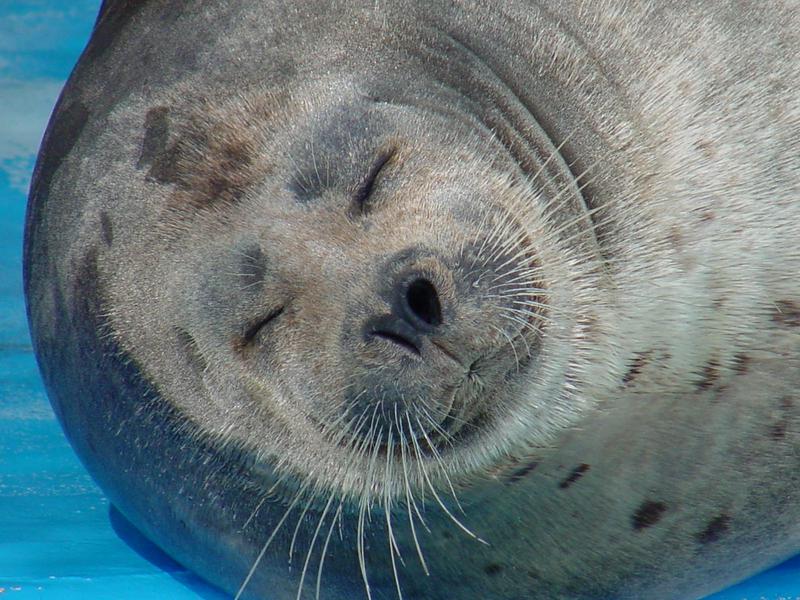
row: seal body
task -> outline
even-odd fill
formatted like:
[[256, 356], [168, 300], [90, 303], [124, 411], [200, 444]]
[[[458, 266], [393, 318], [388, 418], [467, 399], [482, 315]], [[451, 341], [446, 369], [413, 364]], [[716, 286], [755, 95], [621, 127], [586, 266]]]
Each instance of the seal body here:
[[653, 2], [172, 2], [106, 0], [89, 44], [58, 102], [36, 166], [26, 226], [25, 287], [35, 349], [53, 406], [78, 454], [120, 512], [172, 556], [221, 588], [246, 598], [696, 599], [800, 551], [800, 249], [800, 19], [796, 4]]

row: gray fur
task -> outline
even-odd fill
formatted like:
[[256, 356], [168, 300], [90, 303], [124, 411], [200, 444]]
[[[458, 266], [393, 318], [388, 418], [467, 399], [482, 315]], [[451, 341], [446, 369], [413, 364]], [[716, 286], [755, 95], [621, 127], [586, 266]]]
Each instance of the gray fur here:
[[[34, 345], [52, 403], [75, 450], [121, 512], [168, 553], [210, 581], [236, 594], [254, 565], [243, 598], [294, 599], [305, 571], [303, 598], [314, 598], [319, 560], [326, 549], [320, 599], [391, 598], [422, 599], [691, 599], [709, 593], [800, 551], [800, 277], [800, 9], [796, 2], [413, 2], [231, 1], [210, 3], [106, 0], [88, 47], [59, 100], [37, 163], [26, 226], [25, 286]], [[377, 462], [321, 437], [314, 420], [333, 430], [342, 404], [362, 410], [348, 385], [377, 397], [415, 395], [469, 425], [441, 455]], [[445, 325], [418, 341], [426, 362], [413, 362], [361, 338], [364, 317], [390, 310], [392, 286], [412, 263], [438, 284]], [[492, 299], [480, 274], [499, 274], [508, 258], [528, 264], [529, 331], [502, 319], [509, 298]], [[364, 217], [352, 204], [364, 175], [382, 151], [392, 160]], [[284, 309], [270, 331], [248, 342], [247, 327], [279, 305]], [[487, 229], [501, 241], [493, 261], [479, 263]], [[465, 357], [481, 357], [470, 380], [456, 366]], [[369, 504], [372, 519], [360, 539], [359, 507]], [[402, 464], [411, 492], [421, 514], [408, 507]], [[461, 390], [451, 398], [443, 390], [454, 380]], [[391, 537], [403, 557], [392, 559]], [[464, 267], [477, 255], [477, 272]]]

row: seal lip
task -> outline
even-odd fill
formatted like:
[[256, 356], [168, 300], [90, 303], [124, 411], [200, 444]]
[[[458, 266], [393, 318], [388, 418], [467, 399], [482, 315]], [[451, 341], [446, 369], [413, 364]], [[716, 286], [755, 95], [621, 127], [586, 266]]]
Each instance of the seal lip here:
[[421, 360], [423, 341], [421, 334], [413, 327], [403, 319], [397, 316], [386, 314], [368, 320], [364, 328], [364, 336], [367, 342], [374, 338], [383, 340], [404, 351], [417, 360]]

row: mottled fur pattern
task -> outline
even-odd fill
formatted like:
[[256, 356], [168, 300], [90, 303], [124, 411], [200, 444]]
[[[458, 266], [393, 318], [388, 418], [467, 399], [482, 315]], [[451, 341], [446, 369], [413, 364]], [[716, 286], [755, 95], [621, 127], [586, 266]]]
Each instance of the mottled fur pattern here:
[[[34, 342], [54, 406], [74, 446], [121, 512], [172, 555], [231, 593], [251, 598], [687, 599], [701, 596], [800, 551], [797, 455], [800, 445], [800, 13], [796, 2], [246, 2], [161, 4], [106, 1], [91, 42], [58, 105], [37, 166], [26, 232], [26, 288]], [[415, 307], [416, 331], [395, 327], [398, 293]]]

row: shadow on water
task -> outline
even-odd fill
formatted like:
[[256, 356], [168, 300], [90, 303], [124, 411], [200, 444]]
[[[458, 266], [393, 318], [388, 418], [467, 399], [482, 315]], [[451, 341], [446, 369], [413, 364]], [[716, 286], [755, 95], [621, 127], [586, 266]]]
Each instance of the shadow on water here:
[[200, 579], [190, 571], [170, 557], [146, 537], [112, 505], [109, 511], [110, 525], [119, 538], [140, 556], [157, 568], [163, 571], [205, 600], [230, 600], [230, 596]]

